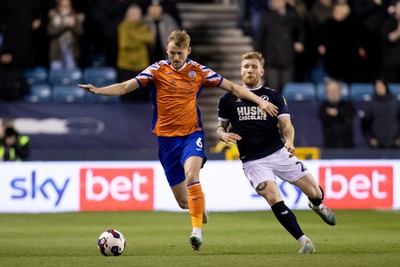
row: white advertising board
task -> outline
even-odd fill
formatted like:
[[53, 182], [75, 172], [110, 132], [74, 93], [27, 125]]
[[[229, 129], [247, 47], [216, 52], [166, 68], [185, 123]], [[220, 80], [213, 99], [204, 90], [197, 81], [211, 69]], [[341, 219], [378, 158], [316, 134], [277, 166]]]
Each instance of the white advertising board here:
[[[160, 163], [156, 161], [130, 162], [32, 162], [0, 163], [0, 213], [24, 213], [111, 210], [149, 210], [182, 211], [177, 204], [169, 187]], [[400, 160], [323, 160], [319, 161], [302, 161], [325, 191], [325, 204], [334, 209], [400, 209]], [[201, 184], [206, 196], [207, 206], [210, 211], [233, 211], [266, 210], [271, 209], [264, 199], [256, 194], [244, 175], [240, 161], [208, 161], [200, 173]], [[277, 178], [277, 183], [286, 205], [292, 209], [307, 209], [308, 198], [296, 187]]]

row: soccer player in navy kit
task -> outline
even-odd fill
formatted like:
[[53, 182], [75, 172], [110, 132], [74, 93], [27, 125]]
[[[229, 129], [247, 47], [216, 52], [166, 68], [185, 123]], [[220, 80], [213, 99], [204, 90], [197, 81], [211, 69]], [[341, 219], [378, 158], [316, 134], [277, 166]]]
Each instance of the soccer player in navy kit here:
[[[238, 98], [230, 93], [224, 94], [219, 101], [218, 111], [219, 123], [217, 132], [220, 139], [229, 144], [237, 142], [238, 147], [245, 175], [258, 194], [266, 199], [277, 219], [284, 227], [301, 245], [299, 253], [304, 254], [310, 254], [315, 252], [314, 245], [301, 229], [293, 212], [285, 205], [276, 183], [276, 176], [300, 188], [310, 201], [309, 205], [328, 225], [336, 225], [336, 219], [332, 211], [323, 204], [324, 194], [304, 164], [295, 156], [294, 137], [294, 130], [286, 102], [280, 92], [262, 86], [261, 78], [264, 73], [264, 59], [259, 52], [251, 52], [243, 55], [241, 69], [242, 80], [245, 88], [278, 107], [278, 116], [265, 116], [258, 106], [249, 101]], [[228, 132], [230, 124], [233, 128]]]

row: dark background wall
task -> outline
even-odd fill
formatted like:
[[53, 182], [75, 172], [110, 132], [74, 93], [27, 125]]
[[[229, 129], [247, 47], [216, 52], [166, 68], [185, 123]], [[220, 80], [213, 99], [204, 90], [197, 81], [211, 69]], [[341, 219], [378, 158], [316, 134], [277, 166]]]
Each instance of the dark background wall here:
[[[20, 102], [0, 103], [0, 119], [8, 117], [14, 118], [17, 130], [30, 136], [32, 149], [31, 160], [157, 160], [157, 137], [151, 133], [152, 104], [123, 103], [115, 104], [32, 104]], [[321, 125], [317, 115], [319, 102], [294, 102], [289, 104], [289, 109], [292, 115], [292, 120], [296, 130], [295, 141], [296, 147], [321, 147], [321, 158], [398, 158], [400, 154], [398, 150], [375, 150], [368, 148], [360, 129], [360, 120], [357, 115], [354, 119], [354, 137], [357, 148], [346, 150], [328, 150], [322, 148], [322, 138]], [[224, 153], [215, 154], [207, 153], [209, 159], [224, 159]], [[364, 103], [356, 103], [357, 109], [361, 110]], [[216, 144], [206, 144], [207, 148]]]

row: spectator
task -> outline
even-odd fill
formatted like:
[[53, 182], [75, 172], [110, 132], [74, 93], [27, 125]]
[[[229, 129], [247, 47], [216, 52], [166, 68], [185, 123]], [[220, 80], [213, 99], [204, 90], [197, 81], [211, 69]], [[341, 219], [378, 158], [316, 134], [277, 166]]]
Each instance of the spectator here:
[[304, 28], [296, 12], [291, 8], [287, 8], [285, 0], [271, 0], [271, 10], [262, 16], [255, 44], [256, 50], [260, 51], [266, 57], [265, 68], [269, 71], [266, 71], [266, 85], [279, 91], [282, 91], [284, 84], [293, 80], [295, 69], [295, 53], [302, 53], [304, 50], [304, 41], [305, 37]]
[[380, 75], [381, 65], [381, 61], [382, 41], [381, 32], [382, 24], [385, 19], [387, 15], [387, 11], [389, 6], [389, 0], [358, 0], [353, 2], [355, 13], [360, 21], [363, 28], [364, 39], [369, 41], [365, 43], [365, 50], [366, 54], [364, 59], [366, 64], [366, 71], [365, 75], [369, 82], [371, 82], [376, 79]]
[[141, 0], [146, 2], [142, 5], [142, 9], [145, 10], [147, 10], [149, 5], [154, 4], [160, 4], [162, 7], [164, 12], [168, 14], [173, 17], [176, 22], [179, 26], [180, 29], [182, 26], [182, 20], [179, 8], [177, 6], [176, 0]]
[[239, 0], [239, 7], [238, 23], [238, 27], [243, 30], [244, 34], [251, 36], [254, 40], [256, 37], [256, 33], [258, 29], [258, 26], [260, 23], [262, 13], [269, 10], [269, 0]]
[[286, 0], [288, 6], [289, 6], [295, 10], [299, 17], [302, 21], [305, 21], [308, 15], [308, 10], [303, 0]]
[[27, 68], [35, 66], [34, 33], [41, 25], [40, 16], [39, 1], [23, 0], [1, 0], [0, 7], [0, 12], [3, 16], [0, 20], [3, 21], [4, 32], [4, 41], [0, 55], [0, 100], [4, 100], [8, 101], [20, 99], [21, 96], [26, 93], [27, 88], [23, 78], [23, 71]]
[[7, 119], [2, 122], [0, 134], [0, 161], [23, 161], [28, 159], [30, 154], [30, 150], [29, 137], [25, 135], [20, 135], [14, 128], [12, 124], [12, 120]]
[[[132, 5], [127, 9], [125, 19], [118, 25], [118, 36], [119, 46], [117, 62], [118, 72], [118, 78], [119, 82], [123, 82], [136, 76], [148, 66], [150, 62], [148, 47], [150, 45], [154, 42], [154, 36], [150, 29], [150, 27], [142, 21], [142, 9], [137, 5]], [[121, 97], [126, 101], [149, 101], [150, 99], [149, 91], [145, 88], [142, 88]]]
[[5, 135], [5, 129], [11, 127], [13, 127], [13, 120], [10, 118], [4, 118], [1, 120], [0, 131], [0, 139], [3, 139]]
[[350, 101], [345, 101], [341, 99], [341, 90], [342, 90], [340, 82], [333, 80], [329, 80], [325, 86], [327, 99], [320, 104], [319, 111], [319, 117], [321, 121], [323, 129], [323, 139], [325, 148], [350, 148], [354, 147], [353, 132], [353, 118], [355, 114], [355, 109], [353, 105]]
[[328, 20], [332, 17], [333, 4], [333, 0], [316, 0], [311, 9], [308, 15], [308, 17], [311, 33], [314, 35], [318, 34], [320, 27]]
[[382, 33], [384, 41], [383, 50], [383, 60], [382, 75], [385, 80], [390, 83], [400, 83], [400, 0], [394, 6], [393, 12], [394, 11], [393, 15], [388, 18], [385, 22], [382, 28]]
[[49, 19], [47, 31], [50, 38], [50, 65], [51, 69], [71, 69], [77, 67], [80, 56], [80, 37], [83, 33], [83, 23], [85, 18], [84, 14], [75, 12], [73, 8], [70, 0], [58, 0], [56, 8], [50, 10], [48, 15]]
[[167, 43], [166, 42], [170, 33], [175, 30], [180, 28], [179, 26], [172, 16], [164, 12], [163, 8], [158, 1], [152, 1], [152, 4], [148, 6], [147, 10], [147, 14], [145, 17], [145, 22], [149, 24], [152, 32], [153, 32], [155, 41], [153, 46], [151, 46], [151, 62], [156, 62], [167, 58], [166, 47]]
[[35, 0], [37, 3], [37, 17], [35, 20], [35, 28], [33, 32], [33, 41], [34, 57], [35, 55], [34, 62], [34, 66], [47, 66], [49, 63], [49, 52], [48, 54], [49, 46], [49, 40], [47, 31], [48, 19], [48, 13], [50, 9], [54, 7], [54, 0]]
[[333, 4], [333, 0], [316, 0], [313, 4], [308, 14], [307, 21], [308, 30], [306, 51], [305, 52], [307, 61], [310, 66], [311, 71], [310, 76], [310, 80], [314, 82], [322, 82], [326, 75], [323, 66], [323, 61], [322, 57], [318, 52], [318, 42], [321, 38], [319, 37], [321, 30], [322, 25], [332, 17]]
[[136, 2], [133, 0], [92, 0], [91, 20], [92, 30], [91, 34], [93, 37], [94, 46], [99, 53], [105, 57], [105, 65], [110, 66], [116, 66], [118, 49], [118, 25], [123, 20], [126, 11], [129, 6]]
[[374, 84], [374, 94], [372, 100], [369, 104], [364, 115], [362, 112], [362, 131], [369, 145], [373, 148], [400, 148], [400, 103], [391, 92], [387, 84], [381, 80], [376, 80]]
[[351, 14], [350, 7], [346, 4], [335, 4], [333, 10], [332, 18], [330, 19], [321, 27], [319, 44], [318, 49], [319, 54], [323, 57], [325, 72], [331, 77], [338, 80], [342, 80], [348, 83], [360, 81], [361, 74], [360, 73], [360, 56], [365, 54], [361, 32], [361, 27]]
[[301, 53], [295, 53], [295, 64], [294, 68], [293, 81], [298, 82], [304, 82], [310, 75], [310, 71], [313, 66], [309, 63], [313, 63], [309, 60], [309, 53], [308, 49], [310, 46], [310, 37], [311, 37], [307, 23], [308, 11], [307, 7], [303, 0], [286, 0], [287, 4], [287, 8], [291, 8], [295, 11], [299, 19], [304, 31], [303, 50]]

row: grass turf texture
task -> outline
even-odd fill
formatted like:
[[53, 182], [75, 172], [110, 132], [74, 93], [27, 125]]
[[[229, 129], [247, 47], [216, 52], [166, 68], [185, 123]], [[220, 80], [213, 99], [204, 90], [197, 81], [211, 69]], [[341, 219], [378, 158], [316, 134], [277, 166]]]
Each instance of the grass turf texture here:
[[[154, 212], [103, 212], [44, 214], [0, 214], [1, 229], [0, 248], [0, 266], [164, 266], [194, 266], [307, 266], [398, 266], [400, 259], [400, 211], [349, 211], [335, 210], [338, 222], [335, 227], [327, 226], [313, 211], [294, 211], [303, 230], [312, 240], [318, 252], [312, 255], [301, 255], [297, 253], [299, 245], [281, 226], [270, 211], [250, 212], [212, 213], [210, 222], [204, 226], [203, 235], [204, 243], [200, 252], [194, 253], [188, 241], [190, 233], [190, 216], [186, 213]], [[97, 248], [97, 238], [105, 229], [114, 228], [122, 232], [127, 240], [127, 247], [123, 255], [116, 257], [106, 257], [101, 255]]]

